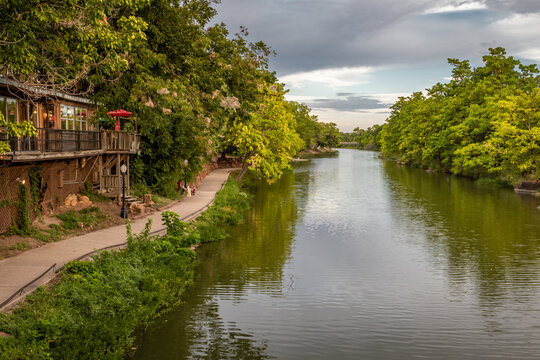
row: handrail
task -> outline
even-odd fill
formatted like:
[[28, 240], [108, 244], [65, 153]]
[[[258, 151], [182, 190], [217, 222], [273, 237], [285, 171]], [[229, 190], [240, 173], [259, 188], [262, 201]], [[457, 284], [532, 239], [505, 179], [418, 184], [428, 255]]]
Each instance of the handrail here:
[[17, 296], [21, 296], [24, 290], [39, 280], [57, 266], [57, 264], [55, 263], [52, 265], [40, 275], [34, 279], [23, 286], [18, 290], [14, 293], [7, 299], [0, 304], [0, 310], [11, 303], [11, 301], [15, 299]]
[[140, 144], [140, 136], [139, 134], [122, 131], [97, 130], [72, 130], [48, 128], [36, 128], [37, 136], [18, 138], [8, 137], [8, 134], [0, 128], [0, 141], [5, 141], [9, 142], [13, 155], [20, 153], [57, 153], [79, 151], [109, 151], [116, 152], [121, 151], [138, 152]]

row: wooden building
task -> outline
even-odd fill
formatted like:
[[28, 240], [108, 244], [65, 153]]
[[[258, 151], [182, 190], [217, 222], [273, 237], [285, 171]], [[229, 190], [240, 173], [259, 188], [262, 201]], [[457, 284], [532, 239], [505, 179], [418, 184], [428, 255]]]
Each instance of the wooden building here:
[[126, 188], [129, 192], [129, 159], [139, 151], [140, 138], [139, 134], [121, 131], [101, 130], [89, 122], [97, 106], [88, 99], [49, 91], [37, 90], [29, 96], [32, 89], [24, 88], [0, 77], [0, 111], [8, 121], [15, 122], [26, 120], [31, 121], [37, 129], [37, 136], [29, 138], [9, 138], [4, 128], [0, 130], [0, 141], [6, 141], [10, 144], [11, 152], [0, 155], [0, 233], [5, 232], [17, 216], [16, 199], [19, 186], [24, 183], [37, 200], [40, 211], [45, 214], [54, 210], [62, 204], [67, 196], [80, 192], [87, 183], [100, 193], [113, 197], [122, 193], [122, 176], [120, 172], [121, 164], [127, 164]]

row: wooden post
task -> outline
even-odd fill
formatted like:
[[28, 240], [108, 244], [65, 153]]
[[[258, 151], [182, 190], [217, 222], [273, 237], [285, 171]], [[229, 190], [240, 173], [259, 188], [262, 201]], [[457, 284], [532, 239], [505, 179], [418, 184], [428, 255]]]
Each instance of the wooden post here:
[[105, 155], [100, 155], [98, 156], [99, 160], [98, 164], [99, 178], [99, 191], [100, 193], [104, 193], [105, 192], [104, 185], [104, 177], [103, 160], [103, 156]]
[[121, 194], [122, 188], [122, 175], [120, 170], [121, 162], [121, 155], [119, 154], [116, 155], [117, 161], [117, 163], [116, 170], [118, 178], [118, 182], [117, 184], [119, 185], [117, 191], [118, 189], [118, 194]]
[[127, 172], [127, 193], [129, 196], [130, 192], [130, 156], [128, 155], [126, 155], [127, 169], [128, 169]]

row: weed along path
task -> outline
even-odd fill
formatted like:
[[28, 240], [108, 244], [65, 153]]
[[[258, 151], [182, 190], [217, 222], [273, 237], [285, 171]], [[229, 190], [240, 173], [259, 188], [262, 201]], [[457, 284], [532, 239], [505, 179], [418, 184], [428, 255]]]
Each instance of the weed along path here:
[[[0, 311], [7, 311], [35, 289], [51, 280], [55, 275], [67, 262], [85, 257], [96, 251], [122, 247], [126, 241], [126, 225], [119, 225], [46, 245], [0, 261]], [[167, 209], [180, 215], [181, 221], [190, 221], [202, 213], [213, 201], [216, 195], [228, 178], [230, 173], [233, 169], [218, 169], [209, 174], [198, 187], [196, 196], [186, 197], [182, 201]], [[158, 233], [167, 229], [161, 223], [161, 211], [131, 222], [133, 232], [137, 233], [143, 230], [148, 219], [152, 219], [151, 233]]]

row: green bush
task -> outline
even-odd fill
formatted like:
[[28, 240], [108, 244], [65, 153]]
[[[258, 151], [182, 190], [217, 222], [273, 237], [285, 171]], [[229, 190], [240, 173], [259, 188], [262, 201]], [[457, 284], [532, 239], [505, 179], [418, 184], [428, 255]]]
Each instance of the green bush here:
[[[106, 251], [94, 256], [92, 262], [72, 261], [65, 266], [62, 279], [48, 290], [41, 288], [30, 295], [24, 303], [11, 314], [0, 314], [0, 330], [12, 335], [8, 337], [0, 337], [0, 359], [124, 359], [126, 350], [134, 343], [134, 330], [145, 325], [166, 308], [178, 303], [182, 292], [192, 281], [196, 253], [186, 248], [202, 240], [208, 241], [213, 237], [201, 238], [203, 233], [224, 233], [223, 226], [240, 222], [244, 210], [249, 206], [249, 196], [241, 191], [236, 182], [230, 180], [218, 195], [214, 204], [192, 225], [180, 221], [178, 215], [164, 211], [163, 220], [167, 227], [167, 236], [150, 236], [150, 220], [141, 234], [133, 234], [128, 222], [128, 246], [124, 252]], [[91, 215], [97, 211], [87, 208], [83, 215]]]
[[72, 210], [56, 216], [62, 221], [62, 225], [61, 225], [64, 229], [71, 230], [87, 226], [93, 226], [108, 219], [108, 215], [104, 213], [97, 207], [89, 207], [77, 212]]
[[227, 234], [223, 226], [230, 225], [235, 225], [241, 223], [244, 217], [244, 213], [249, 207], [251, 197], [248, 193], [243, 192], [237, 182], [230, 178], [223, 188], [217, 195], [213, 205], [193, 222], [199, 231], [201, 242], [205, 243], [217, 241], [224, 239]]
[[88, 197], [90, 201], [94, 202], [95, 201], [109, 201], [110, 199], [105, 196], [94, 191], [90, 182], [85, 182], [84, 184], [84, 188], [81, 192], [81, 195], [87, 196]]

